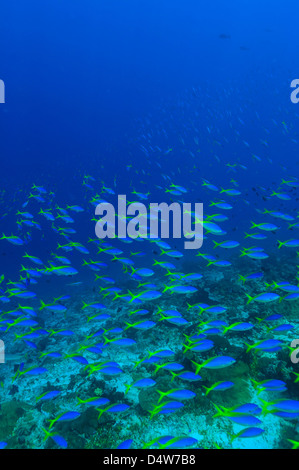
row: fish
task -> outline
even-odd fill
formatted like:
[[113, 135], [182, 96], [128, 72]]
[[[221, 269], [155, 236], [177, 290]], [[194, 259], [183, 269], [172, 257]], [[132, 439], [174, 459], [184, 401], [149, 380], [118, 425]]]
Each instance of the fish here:
[[196, 376], [201, 369], [201, 368], [216, 369], [221, 369], [229, 366], [235, 363], [236, 361], [235, 359], [229, 356], [215, 356], [208, 359], [201, 364], [196, 363], [195, 361], [191, 361], [196, 367]]
[[80, 413], [74, 411], [70, 411], [68, 412], [62, 413], [55, 418], [47, 421], [50, 423], [49, 427], [49, 431], [57, 421], [67, 421], [77, 419], [80, 415]]
[[261, 435], [264, 431], [263, 429], [256, 427], [248, 427], [236, 434], [231, 436], [231, 444], [235, 439], [242, 438], [248, 438], [257, 437]]
[[234, 383], [230, 381], [221, 381], [217, 382], [210, 387], [206, 387], [204, 386], [202, 387], [206, 390], [205, 393], [206, 397], [211, 391], [221, 391], [229, 389], [233, 387], [234, 385]]

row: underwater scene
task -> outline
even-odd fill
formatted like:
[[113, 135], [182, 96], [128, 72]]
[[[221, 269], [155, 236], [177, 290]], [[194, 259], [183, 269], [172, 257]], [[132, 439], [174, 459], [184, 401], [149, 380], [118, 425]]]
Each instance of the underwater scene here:
[[299, 44], [295, 2], [290, 1], [287, 8], [278, 2], [194, 1], [83, 1], [22, 2], [18, 0], [3, 7], [0, 20], [0, 42], [3, 48], [0, 74], [0, 449], [295, 449], [299, 447], [299, 76], [295, 59]]

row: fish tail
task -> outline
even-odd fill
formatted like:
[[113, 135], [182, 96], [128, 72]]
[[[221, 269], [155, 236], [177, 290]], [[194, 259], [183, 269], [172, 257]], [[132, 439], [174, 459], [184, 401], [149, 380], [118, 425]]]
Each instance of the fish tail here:
[[160, 312], [160, 314], [159, 312], [160, 317], [158, 321], [162, 321], [168, 318], [164, 315], [164, 314]]
[[18, 339], [22, 336], [15, 333], [14, 334], [15, 337], [14, 342], [18, 340]]
[[156, 390], [156, 391], [160, 396], [157, 403], [161, 403], [160, 402], [164, 397], [164, 396], [168, 395], [166, 393], [159, 390]]
[[163, 284], [164, 288], [165, 289], [161, 292], [163, 293], [170, 289], [170, 286], [168, 286], [165, 284]]
[[39, 307], [39, 310], [43, 310], [46, 306], [46, 304], [41, 300], [40, 299], [41, 307]]
[[104, 345], [105, 345], [108, 343], [112, 341], [110, 340], [105, 336], [103, 334], [103, 338], [105, 339]]
[[49, 431], [50, 430], [56, 421], [57, 419], [56, 418], [52, 420], [46, 420], [50, 423], [49, 427]]
[[150, 446], [148, 445], [151, 445], [151, 443], [147, 443], [141, 439], [142, 445], [142, 449], [145, 449]]
[[198, 373], [203, 366], [204, 365], [201, 365], [192, 360], [191, 362], [196, 366], [195, 376], [196, 375], [198, 375]]
[[206, 390], [205, 395], [206, 397], [208, 395], [211, 390], [210, 388], [204, 386], [202, 387]]
[[282, 242], [278, 240], [277, 239], [278, 245], [279, 243], [278, 248], [282, 248], [280, 247], [286, 243], [284, 242]]
[[44, 436], [43, 441], [46, 441], [51, 435], [51, 433], [45, 429], [43, 427], [42, 429], [45, 434], [45, 438]]
[[255, 297], [251, 297], [249, 294], [245, 293], [246, 297], [247, 295], [248, 300], [246, 305], [248, 305], [254, 298]]
[[134, 294], [128, 289], [128, 292], [131, 297], [131, 301], [134, 297]]
[[172, 377], [170, 381], [171, 383], [173, 381], [178, 374], [174, 373], [176, 372], [170, 371], [172, 375]]
[[19, 366], [16, 372], [12, 378], [12, 383], [13, 383], [15, 379], [19, 376], [20, 376], [21, 372], [20, 374], [20, 366]]
[[160, 306], [156, 306], [158, 307], [158, 311], [154, 314], [158, 314], [156, 315], [160, 314], [162, 314], [160, 313], [164, 311], [163, 310]]
[[219, 417], [219, 416], [223, 416], [224, 412], [219, 406], [212, 402], [213, 406], [216, 408], [217, 412], [216, 414], [212, 416], [212, 418]]
[[262, 415], [268, 414], [269, 412], [267, 408], [270, 405], [274, 403], [268, 402], [267, 401], [260, 398], [259, 398], [262, 403]]
[[253, 381], [254, 386], [256, 386], [260, 383], [259, 382], [251, 378], [250, 379], [252, 383]]
[[298, 449], [299, 445], [299, 442], [297, 441], [295, 441], [290, 439], [286, 439], [292, 444], [293, 444], [292, 450], [293, 449]]
[[152, 420], [156, 413], [156, 408], [153, 410], [149, 411], [150, 415], [150, 420]]
[[95, 408], [99, 411], [98, 420], [100, 419], [102, 415], [106, 410], [104, 409], [100, 410], [102, 409]]

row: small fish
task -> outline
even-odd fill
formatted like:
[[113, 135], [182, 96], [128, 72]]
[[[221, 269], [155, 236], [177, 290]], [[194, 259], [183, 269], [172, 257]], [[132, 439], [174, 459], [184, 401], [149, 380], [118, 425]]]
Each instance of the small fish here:
[[125, 394], [127, 394], [131, 387], [141, 388], [145, 388], [150, 387], [155, 385], [156, 383], [153, 379], [149, 378], [145, 378], [138, 380], [132, 384], [124, 384], [126, 385], [126, 389]]
[[234, 383], [230, 381], [221, 381], [217, 382], [210, 387], [206, 387], [204, 386], [202, 387], [206, 390], [205, 394], [206, 396], [212, 391], [221, 391], [229, 389], [233, 387], [234, 385]]
[[229, 366], [235, 363], [236, 361], [235, 359], [229, 356], [215, 356], [208, 359], [201, 364], [196, 363], [195, 361], [191, 361], [196, 367], [196, 375], [197, 375], [201, 368], [216, 369], [224, 368]]
[[78, 397], [77, 398], [78, 402], [77, 405], [97, 406], [102, 406], [107, 404], [111, 401], [109, 399], [102, 397], [94, 397], [84, 400], [83, 400]]
[[99, 420], [104, 412], [110, 412], [115, 413], [122, 412], [126, 411], [129, 407], [129, 405], [123, 404], [114, 404], [110, 405], [102, 410], [97, 408], [97, 411], [99, 411], [98, 420]]
[[62, 392], [60, 391], [49, 391], [51, 392], [46, 392], [36, 398], [36, 401], [42, 400], [46, 400], [55, 398]]
[[173, 389], [166, 392], [163, 392], [159, 390], [155, 390], [160, 396], [158, 400], [158, 403], [163, 400], [164, 397], [168, 397], [180, 400], [190, 399], [195, 397], [196, 395], [195, 393], [189, 390], [185, 389]]
[[49, 431], [57, 421], [68, 421], [76, 419], [80, 416], [80, 413], [74, 411], [70, 411], [68, 412], [62, 413], [55, 418], [47, 421], [50, 423], [49, 427]]
[[257, 342], [252, 345], [245, 343], [247, 347], [246, 353], [247, 351], [247, 353], [252, 350], [250, 349], [255, 349], [265, 351], [270, 350], [268, 351], [273, 351], [281, 349], [283, 343], [281, 341], [273, 339], [269, 339], [267, 340], [261, 340]]
[[256, 427], [249, 427], [243, 430], [242, 430], [236, 434], [231, 437], [230, 442], [232, 443], [235, 439], [240, 438], [251, 438], [260, 436], [264, 431], [263, 429]]
[[253, 301], [255, 301], [265, 303], [274, 301], [279, 299], [280, 297], [279, 295], [275, 293], [271, 293], [267, 292], [268, 293], [262, 293], [252, 297], [249, 294], [245, 293], [248, 299], [247, 304], [247, 305]]
[[119, 444], [116, 448], [117, 449], [130, 449], [131, 446], [133, 442], [133, 439], [129, 439], [127, 440], [126, 440]]

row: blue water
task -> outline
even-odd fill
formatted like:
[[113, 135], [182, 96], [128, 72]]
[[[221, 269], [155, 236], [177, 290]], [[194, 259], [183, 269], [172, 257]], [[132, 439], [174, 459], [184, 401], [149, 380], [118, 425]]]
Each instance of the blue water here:
[[[298, 186], [298, 130], [299, 104], [291, 103], [291, 81], [299, 76], [296, 61], [299, 42], [295, 0], [286, 7], [278, 2], [234, 1], [205, 3], [196, 1], [88, 1], [21, 2], [17, 0], [1, 6], [0, 25], [1, 62], [0, 78], [5, 84], [5, 103], [0, 105], [0, 233], [5, 235], [0, 241], [0, 338], [5, 342], [5, 363], [0, 363], [0, 447], [19, 448], [95, 448], [113, 449], [131, 437], [131, 449], [155, 440], [149, 447], [234, 448], [290, 448], [298, 439], [297, 364], [290, 360], [288, 345], [298, 336]], [[99, 240], [95, 234], [95, 206], [103, 199], [117, 208], [117, 195], [126, 194], [128, 202], [165, 203], [203, 203], [204, 224], [213, 220], [223, 233], [203, 229], [203, 246], [198, 250], [185, 250], [184, 238], [163, 240], [170, 244], [165, 254], [156, 242], [145, 240]], [[217, 417], [214, 405], [227, 408], [252, 402], [259, 406], [260, 432], [231, 438], [245, 429], [225, 416]], [[235, 364], [215, 370], [202, 367], [198, 381], [184, 381], [164, 368], [155, 371], [156, 365], [175, 361], [187, 372], [215, 356], [233, 356]], [[195, 398], [183, 401], [183, 408], [160, 414], [157, 389], [167, 392], [174, 388], [187, 389], [195, 393]], [[253, 326], [247, 331], [203, 333], [211, 320], [222, 320], [228, 325], [247, 321]], [[130, 408], [117, 411], [107, 409], [100, 417], [96, 407], [76, 403], [100, 395], [117, 404], [126, 405]], [[213, 341], [213, 349], [203, 352], [183, 349], [199, 331]], [[152, 364], [133, 366], [150, 352], [170, 349], [174, 354]], [[99, 369], [89, 373], [94, 363], [116, 361], [121, 372], [109, 375]], [[283, 381], [284, 390], [260, 390], [252, 384], [272, 379]], [[267, 338], [281, 341], [276, 351], [246, 348]], [[225, 379], [235, 383], [232, 389], [205, 394], [205, 388]], [[126, 395], [126, 385], [150, 376], [157, 383], [151, 388], [131, 388]], [[160, 316], [160, 311], [177, 310], [187, 323], [178, 325]], [[70, 410], [81, 414], [64, 423], [56, 421], [50, 428], [49, 421]], [[57, 256], [66, 256], [77, 274], [60, 271]], [[155, 322], [154, 328], [126, 328], [126, 322], [132, 324], [142, 320]], [[225, 306], [221, 314], [198, 309], [187, 305]], [[137, 300], [143, 291], [159, 291], [159, 299]], [[45, 401], [35, 399], [50, 390], [60, 390], [59, 396]], [[176, 285], [196, 288], [196, 293], [170, 293]], [[262, 272], [263, 278], [242, 283], [239, 276]], [[104, 341], [124, 337], [136, 341], [132, 346]], [[153, 270], [152, 276], [139, 275], [127, 265], [133, 262], [134, 269], [145, 268]], [[276, 323], [256, 320], [275, 313], [283, 315]], [[277, 300], [263, 302], [257, 297], [265, 293], [277, 293]], [[47, 330], [26, 342], [26, 336], [38, 327]], [[181, 277], [191, 273], [201, 274], [203, 278], [188, 282]], [[236, 248], [213, 247], [225, 241], [237, 241]], [[252, 259], [255, 247], [265, 253], [264, 260]], [[122, 251], [113, 259], [105, 242]], [[67, 309], [63, 312], [41, 307], [41, 302]], [[284, 332], [276, 333], [266, 328], [289, 324]], [[85, 348], [90, 342], [100, 345], [97, 354]], [[154, 261], [173, 263], [170, 273]], [[41, 353], [60, 352], [60, 358], [41, 357]], [[138, 308], [149, 310], [145, 316], [129, 313]], [[102, 303], [105, 309], [93, 306], [82, 309], [83, 301], [89, 304]], [[50, 434], [44, 442], [44, 429], [63, 437], [63, 441]], [[32, 376], [23, 372], [30, 368], [44, 368]], [[50, 333], [59, 329], [71, 331], [71, 336]], [[221, 200], [231, 205], [230, 210], [216, 207]], [[46, 220], [40, 209], [51, 213], [55, 221]], [[178, 439], [173, 443], [162, 442], [162, 435]], [[104, 321], [91, 316], [103, 313], [110, 315]], [[255, 233], [266, 236], [263, 240], [245, 236]], [[225, 221], [214, 220], [215, 213], [227, 216]], [[112, 277], [113, 285], [94, 276]], [[251, 224], [274, 224], [271, 230]], [[115, 334], [99, 329], [123, 328]], [[32, 308], [35, 314], [21, 311], [24, 306]], [[23, 255], [40, 258], [41, 265]], [[77, 250], [73, 243], [80, 243], [85, 253]], [[107, 290], [111, 287], [120, 289], [119, 295]], [[71, 210], [73, 205], [80, 205], [82, 212]], [[64, 209], [72, 221], [62, 219]], [[228, 262], [228, 266], [217, 265], [220, 259]], [[277, 416], [282, 409], [290, 415]], [[171, 256], [171, 250], [179, 251], [178, 256]], [[155, 287], [141, 286], [148, 281]], [[231, 189], [241, 192], [230, 196]]]

